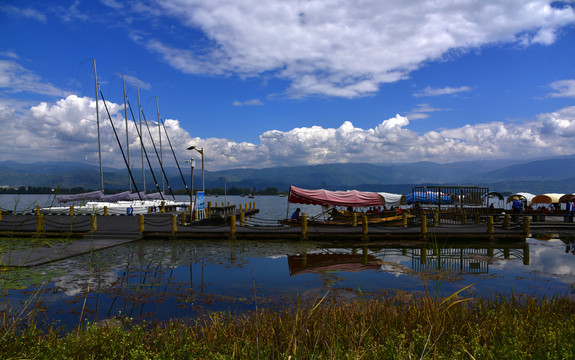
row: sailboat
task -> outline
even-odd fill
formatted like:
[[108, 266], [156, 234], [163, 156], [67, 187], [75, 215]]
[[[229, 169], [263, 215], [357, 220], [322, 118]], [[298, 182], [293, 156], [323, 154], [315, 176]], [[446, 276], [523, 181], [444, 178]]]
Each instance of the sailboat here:
[[[145, 190], [140, 192], [137, 188], [129, 166], [129, 147], [127, 160], [120, 144], [120, 150], [123, 156], [130, 175], [130, 190], [115, 194], [105, 195], [104, 190], [101, 145], [99, 107], [98, 103], [99, 99], [98, 93], [99, 87], [96, 68], [96, 63], [93, 58], [94, 69], [96, 106], [96, 116], [100, 174], [100, 190], [79, 194], [57, 196], [56, 201], [60, 203], [79, 203], [80, 205], [73, 207], [74, 214], [82, 215], [89, 214], [102, 214], [106, 212], [110, 215], [134, 215], [160, 211], [162, 205], [180, 210], [186, 209], [188, 205], [184, 203], [165, 199], [164, 193], [160, 191], [156, 180], [157, 193], [146, 194]], [[70, 214], [71, 206], [51, 206], [39, 209], [44, 214]], [[145, 188], [145, 176], [143, 162], [143, 154], [145, 150], [143, 144], [142, 125], [140, 117], [140, 128], [138, 132], [142, 149], [142, 172]], [[126, 125], [126, 134], [128, 131], [128, 126], [126, 100], [125, 83], [124, 84], [124, 94]], [[138, 110], [140, 114], [140, 102], [138, 89]], [[166, 178], [161, 159], [159, 158], [163, 174]], [[159, 106], [158, 108], [158, 127], [160, 127]], [[116, 131], [112, 122], [112, 127], [119, 143]], [[131, 192], [133, 182], [136, 193]], [[126, 140], [128, 144], [128, 134]], [[182, 174], [182, 180], [185, 182]], [[156, 97], [156, 105], [158, 105]], [[151, 165], [148, 160], [151, 170]], [[152, 172], [155, 181], [155, 176]]]

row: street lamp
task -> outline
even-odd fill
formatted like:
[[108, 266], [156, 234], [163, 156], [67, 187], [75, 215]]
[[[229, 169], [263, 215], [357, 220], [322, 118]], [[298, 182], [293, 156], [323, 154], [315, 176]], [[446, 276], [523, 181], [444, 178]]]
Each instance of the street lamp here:
[[199, 153], [201, 154], [202, 168], [202, 190], [205, 194], [205, 189], [204, 170], [204, 148], [200, 148], [199, 150], [196, 146], [191, 146], [186, 150], [195, 150]]
[[227, 184], [226, 179], [225, 177], [221, 177], [218, 179], [223, 179], [224, 181], [224, 189], [225, 201], [225, 205], [223, 206], [227, 206]]
[[190, 201], [190, 223], [193, 219], [193, 209], [194, 211], [193, 202], [193, 174], [195, 165], [195, 161], [192, 157], [191, 160], [186, 160], [185, 162], [190, 164], [191, 168], [191, 182]]

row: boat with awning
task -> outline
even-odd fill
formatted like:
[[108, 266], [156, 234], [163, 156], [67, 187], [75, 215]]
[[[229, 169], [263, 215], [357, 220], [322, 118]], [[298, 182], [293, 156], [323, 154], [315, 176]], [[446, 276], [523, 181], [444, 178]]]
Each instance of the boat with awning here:
[[[390, 224], [402, 221], [402, 216], [395, 212], [386, 211], [379, 213], [355, 212], [355, 208], [380, 208], [385, 207], [386, 203], [385, 197], [379, 193], [373, 192], [364, 192], [355, 190], [339, 191], [333, 191], [322, 189], [311, 190], [290, 186], [288, 197], [288, 203], [296, 204], [319, 205], [323, 207], [323, 212], [319, 215], [324, 217], [321, 224], [351, 224], [354, 214], [357, 214], [358, 223], [361, 223], [363, 215], [367, 216], [369, 223]], [[291, 225], [299, 223], [298, 222], [286, 219], [283, 223]], [[401, 196], [397, 198], [389, 197], [395, 202], [402, 202]], [[317, 219], [309, 219], [313, 222], [320, 223]], [[343, 210], [337, 210], [337, 206], [346, 208]], [[347, 211], [349, 207], [353, 208], [353, 211]]]
[[374, 192], [361, 192], [356, 190], [340, 191], [332, 191], [323, 189], [311, 190], [299, 188], [292, 185], [290, 188], [288, 196], [288, 202], [293, 203], [329, 206], [344, 206], [361, 207], [382, 206], [386, 205], [384, 197]]

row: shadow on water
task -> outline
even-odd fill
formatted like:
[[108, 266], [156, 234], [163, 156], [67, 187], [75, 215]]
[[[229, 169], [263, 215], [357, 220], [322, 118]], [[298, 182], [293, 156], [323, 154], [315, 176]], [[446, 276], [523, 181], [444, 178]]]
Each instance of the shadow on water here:
[[425, 294], [424, 282], [441, 296], [447, 296], [468, 285], [475, 283], [471, 289], [473, 296], [491, 296], [498, 294], [556, 295], [573, 293], [572, 280], [575, 273], [575, 256], [564, 252], [569, 243], [551, 236], [544, 239], [529, 239], [524, 243], [511, 244], [441, 243], [409, 243], [375, 242], [362, 244], [337, 242], [256, 241], [139, 241], [31, 269], [3, 268], [0, 274], [3, 289], [1, 309], [8, 317], [20, 314], [31, 294], [41, 288], [42, 292], [27, 314], [34, 317], [42, 325], [56, 324], [70, 329], [85, 321], [98, 321], [115, 317], [122, 317], [139, 320], [168, 320], [175, 317], [185, 322], [196, 319], [215, 311], [242, 313], [266, 306], [274, 307], [313, 302], [325, 296], [325, 301], [335, 303], [359, 297], [379, 297], [397, 293], [420, 296]]

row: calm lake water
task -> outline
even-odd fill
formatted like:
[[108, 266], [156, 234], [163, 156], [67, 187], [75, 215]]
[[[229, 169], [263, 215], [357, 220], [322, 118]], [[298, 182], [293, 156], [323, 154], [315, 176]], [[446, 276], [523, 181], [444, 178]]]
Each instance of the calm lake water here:
[[[575, 245], [571, 236], [559, 234], [541, 234], [520, 244], [474, 244], [463, 241], [452, 244], [438, 244], [425, 247], [421, 244], [387, 241], [361, 246], [349, 242], [271, 241], [140, 241], [31, 269], [1, 270], [0, 277], [3, 286], [2, 307], [12, 315], [23, 309], [27, 300], [34, 299], [29, 307], [43, 310], [36, 313], [40, 321], [73, 327], [82, 319], [95, 321], [119, 315], [138, 319], [167, 320], [175, 317], [184, 320], [194, 319], [213, 311], [245, 312], [264, 306], [288, 306], [296, 301], [313, 303], [327, 294], [326, 301], [336, 302], [360, 296], [376, 297], [398, 292], [420, 295], [425, 292], [424, 283], [434, 294], [449, 295], [473, 283], [469, 296], [490, 297], [499, 294], [523, 294], [533, 296], [574, 295]], [[228, 196], [227, 201], [237, 204], [255, 201], [261, 212], [256, 216], [262, 221], [284, 218], [287, 212], [287, 198], [258, 196], [254, 199]], [[50, 200], [45, 196], [20, 196], [14, 206], [15, 198], [4, 195], [0, 197], [1, 208], [27, 207], [34, 202], [42, 206]], [[315, 207], [300, 206], [304, 212], [314, 215], [321, 210]], [[208, 198], [214, 202], [224, 201], [224, 196]]]

